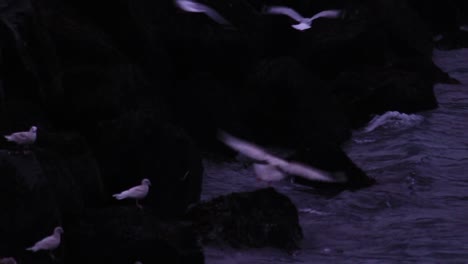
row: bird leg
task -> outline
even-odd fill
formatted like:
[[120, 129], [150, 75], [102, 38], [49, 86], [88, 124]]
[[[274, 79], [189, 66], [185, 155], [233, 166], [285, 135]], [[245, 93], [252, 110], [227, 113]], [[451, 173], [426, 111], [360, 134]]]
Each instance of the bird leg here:
[[139, 204], [138, 199], [135, 199], [136, 203], [136, 206], [141, 210], [143, 210], [143, 206]]
[[49, 251], [49, 255], [54, 262], [56, 261], [56, 257], [54, 255], [51, 251]]
[[27, 155], [31, 153], [31, 151], [29, 147], [29, 145], [25, 145], [23, 148], [23, 155]]

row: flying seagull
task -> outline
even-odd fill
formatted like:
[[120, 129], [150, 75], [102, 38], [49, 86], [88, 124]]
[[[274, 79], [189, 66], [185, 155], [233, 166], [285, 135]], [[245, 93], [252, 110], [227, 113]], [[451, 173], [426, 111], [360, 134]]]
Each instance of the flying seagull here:
[[320, 12], [316, 14], [310, 18], [305, 18], [293, 9], [288, 7], [278, 6], [265, 7], [264, 12], [268, 14], [282, 15], [286, 15], [300, 23], [291, 26], [298, 30], [302, 31], [311, 28], [311, 23], [312, 25], [313, 20], [323, 17], [324, 18], [338, 18], [342, 15], [342, 10], [325, 10]]
[[260, 147], [252, 143], [242, 140], [222, 131], [218, 132], [218, 138], [225, 144], [234, 150], [256, 161], [254, 165], [254, 169], [258, 179], [269, 182], [282, 180], [288, 175], [293, 175], [314, 181], [331, 182], [345, 182], [346, 178], [343, 172], [332, 173], [330, 172], [326, 172], [302, 163], [291, 161], [287, 161], [277, 157], [267, 152]]
[[63, 231], [62, 227], [59, 226], [54, 229], [53, 235], [48, 236], [41, 240], [35, 243], [35, 245], [26, 249], [27, 250], [29, 251], [36, 252], [40, 250], [45, 250], [49, 251], [49, 255], [50, 255], [52, 259], [55, 259], [54, 254], [53, 256], [52, 251], [56, 249], [60, 245], [61, 241], [61, 234], [65, 231]]
[[206, 5], [199, 3], [187, 0], [175, 0], [175, 3], [177, 7], [187, 12], [204, 13], [213, 20], [219, 24], [226, 25], [231, 25], [229, 22], [216, 11], [212, 8]]
[[136, 186], [129, 189], [118, 194], [115, 194], [112, 196], [118, 200], [120, 200], [128, 198], [135, 199], [137, 207], [141, 209], [142, 209], [142, 206], [137, 202], [140, 200], [146, 197], [148, 193], [149, 189], [149, 186], [151, 186], [151, 184], [150, 180], [145, 178], [141, 181], [141, 185]]
[[19, 145], [23, 146], [27, 148], [35, 142], [37, 137], [37, 128], [36, 126], [32, 126], [29, 131], [24, 131], [13, 133], [9, 135], [5, 135], [6, 140], [10, 142], [14, 142]]

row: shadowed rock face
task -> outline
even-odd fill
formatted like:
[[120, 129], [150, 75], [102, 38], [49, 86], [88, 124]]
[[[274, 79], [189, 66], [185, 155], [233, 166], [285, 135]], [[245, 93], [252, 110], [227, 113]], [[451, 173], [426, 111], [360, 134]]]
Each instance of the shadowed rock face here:
[[105, 209], [89, 210], [72, 224], [64, 227], [69, 231], [65, 233], [67, 263], [133, 263], [137, 260], [147, 263], [156, 263], [164, 260], [173, 263], [193, 263], [197, 264], [204, 263], [204, 256], [196, 237], [188, 224], [174, 221], [164, 222], [157, 218], [151, 209], [146, 209], [142, 211], [135, 207], [110, 207]]
[[287, 250], [292, 250], [297, 249], [302, 238], [302, 230], [298, 221], [298, 214], [296, 208], [289, 198], [279, 193], [272, 188], [268, 188], [252, 192], [241, 192], [219, 197], [207, 202], [204, 202], [190, 209], [186, 217], [192, 221], [194, 227], [205, 242], [226, 242], [230, 245], [236, 247], [265, 247], [269, 246], [281, 248]]
[[[35, 242], [52, 233], [53, 229], [61, 223], [60, 207], [55, 197], [55, 186], [51, 185], [34, 155], [26, 156], [13, 156], [8, 154], [7, 151], [0, 151], [0, 173], [2, 176], [0, 180], [0, 206], [2, 213], [2, 217], [0, 217], [0, 256], [10, 255], [26, 262], [34, 262], [30, 252], [25, 251], [25, 248], [32, 246]], [[51, 263], [47, 258], [38, 258], [37, 263]]]

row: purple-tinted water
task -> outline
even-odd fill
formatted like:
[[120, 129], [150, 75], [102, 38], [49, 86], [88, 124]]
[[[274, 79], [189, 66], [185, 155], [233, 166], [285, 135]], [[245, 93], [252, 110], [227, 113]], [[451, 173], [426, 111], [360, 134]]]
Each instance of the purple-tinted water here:
[[[279, 191], [290, 197], [300, 210], [300, 222], [305, 235], [299, 255], [293, 256], [273, 248], [255, 249], [234, 249], [224, 245], [205, 246], [206, 263], [344, 263], [468, 263], [468, 49], [452, 51], [435, 51], [434, 60], [439, 66], [464, 84], [460, 85], [437, 84], [434, 89], [441, 107], [433, 111], [418, 113], [421, 118], [407, 119], [403, 117], [390, 120], [383, 125], [369, 132], [355, 130], [353, 139], [344, 147], [350, 157], [371, 176], [378, 180], [378, 185], [354, 192], [345, 191], [336, 197], [329, 199], [314, 194], [313, 190], [294, 185], [287, 181], [271, 184]], [[241, 162], [221, 163], [205, 160], [206, 172], [203, 188], [203, 200], [235, 191], [248, 191], [266, 186], [255, 181], [252, 168]]]

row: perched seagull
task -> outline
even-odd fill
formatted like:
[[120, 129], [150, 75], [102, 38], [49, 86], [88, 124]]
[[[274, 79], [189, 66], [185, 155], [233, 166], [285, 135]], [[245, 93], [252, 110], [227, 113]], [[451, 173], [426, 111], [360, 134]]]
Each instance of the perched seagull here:
[[10, 257], [6, 258], [1, 258], [0, 260], [0, 264], [17, 264], [16, 260], [14, 258]]
[[54, 230], [53, 234], [35, 243], [35, 245], [31, 247], [26, 249], [27, 250], [34, 252], [36, 252], [40, 250], [45, 250], [49, 251], [49, 254], [53, 260], [55, 257], [52, 253], [53, 249], [54, 250], [60, 245], [61, 241], [61, 234], [65, 231], [63, 231], [62, 227], [58, 226]]
[[135, 199], [137, 207], [141, 209], [142, 209], [142, 206], [137, 202], [140, 200], [146, 197], [148, 193], [149, 189], [149, 186], [151, 186], [151, 184], [150, 180], [145, 178], [141, 181], [141, 185], [136, 186], [120, 193], [118, 194], [114, 194], [113, 197], [114, 197], [118, 200], [129, 198]]
[[5, 137], [7, 141], [16, 143], [19, 145], [27, 147], [35, 142], [37, 137], [37, 128], [36, 126], [32, 126], [29, 131], [27, 131], [17, 132], [9, 135], [3, 136]]
[[258, 146], [246, 141], [237, 138], [225, 132], [220, 131], [218, 134], [218, 138], [226, 145], [248, 157], [257, 161], [254, 165], [254, 169], [258, 179], [269, 182], [282, 180], [288, 175], [293, 175], [314, 181], [333, 182], [345, 182], [346, 178], [343, 172], [334, 173], [326, 172], [298, 162], [284, 160], [273, 155], [267, 152]]
[[286, 15], [300, 23], [292, 26], [294, 28], [301, 31], [311, 28], [312, 21], [321, 17], [328, 18], [338, 18], [342, 15], [342, 10], [328, 10], [322, 11], [316, 14], [310, 18], [305, 18], [293, 9], [288, 7], [278, 6], [273, 6], [269, 7], [266, 7], [264, 12], [268, 14], [279, 14]]
[[226, 25], [232, 25], [216, 11], [212, 8], [203, 4], [187, 0], [175, 0], [175, 2], [176, 6], [185, 11], [190, 12], [200, 13], [204, 13], [213, 20], [219, 24]]

